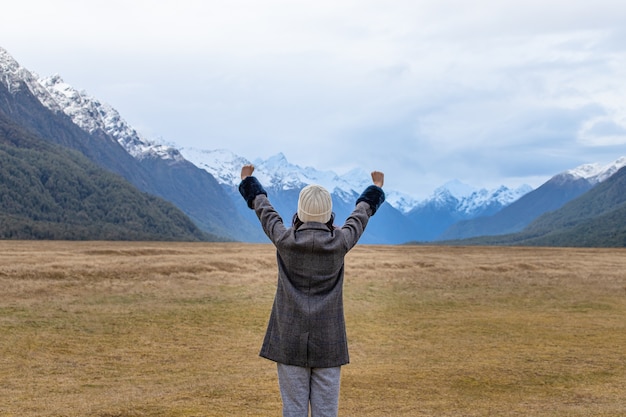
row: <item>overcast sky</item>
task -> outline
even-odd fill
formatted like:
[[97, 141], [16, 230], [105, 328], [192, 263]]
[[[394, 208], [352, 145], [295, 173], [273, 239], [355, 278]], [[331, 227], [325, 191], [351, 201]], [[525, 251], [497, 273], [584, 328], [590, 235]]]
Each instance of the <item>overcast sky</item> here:
[[150, 139], [160, 139], [184, 147], [228, 149], [248, 159], [265, 158], [282, 151], [291, 163], [344, 173], [355, 167], [385, 171], [387, 186], [423, 198], [448, 180], [457, 179], [476, 187], [515, 186], [525, 183], [536, 187], [556, 173], [589, 162], [609, 163], [626, 154], [626, 3], [622, 0], [476, 0], [353, 0], [178, 0], [174, 1], [92, 0], [21, 0], [3, 4], [0, 14], [0, 43], [20, 64], [42, 76], [58, 74], [67, 82], [117, 109], [125, 120]]

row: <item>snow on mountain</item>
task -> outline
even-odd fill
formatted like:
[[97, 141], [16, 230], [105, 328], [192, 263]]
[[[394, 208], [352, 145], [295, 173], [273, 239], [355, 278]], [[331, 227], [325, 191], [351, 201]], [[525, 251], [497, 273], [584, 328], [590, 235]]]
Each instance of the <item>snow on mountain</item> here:
[[402, 213], [405, 214], [415, 207], [419, 202], [418, 200], [411, 196], [407, 194], [400, 192], [392, 190], [385, 189], [385, 201], [398, 210]]
[[0, 47], [0, 73], [2, 76], [0, 80], [7, 88], [12, 93], [16, 92], [20, 87], [20, 82], [24, 79], [28, 72], [28, 71], [21, 67], [6, 50]]
[[22, 66], [4, 49], [0, 46], [0, 81], [6, 86], [10, 93], [14, 94], [20, 91], [22, 83], [48, 108], [55, 112], [60, 112], [61, 108], [43, 86], [38, 82], [36, 74], [31, 72]]
[[450, 181], [435, 189], [429, 197], [417, 204], [417, 206], [425, 206], [444, 207], [452, 204], [456, 205], [456, 203], [470, 196], [477, 191], [476, 189], [455, 179], [455, 180]]
[[441, 193], [449, 192], [451, 196], [460, 199], [467, 197], [471, 195], [475, 192], [475, 188], [460, 181], [456, 179], [446, 183], [434, 191], [434, 195]]
[[240, 183], [240, 171], [243, 164], [253, 163], [255, 167], [254, 174], [264, 186], [277, 188], [284, 190], [299, 189], [306, 185], [315, 183], [323, 186], [332, 192], [361, 192], [366, 186], [371, 184], [370, 176], [364, 170], [356, 169], [340, 176], [331, 171], [320, 171], [311, 167], [303, 167], [290, 163], [281, 152], [265, 160], [261, 159], [249, 160], [224, 149], [210, 150], [203, 150], [195, 148], [180, 148], [182, 155], [194, 164], [210, 173], [222, 184], [235, 187]]
[[[255, 175], [265, 187], [274, 187], [284, 190], [299, 189], [306, 185], [314, 183], [322, 185], [337, 196], [348, 202], [354, 199], [355, 194], [360, 194], [371, 182], [371, 176], [362, 169], [355, 169], [343, 175], [339, 175], [331, 171], [320, 171], [310, 167], [303, 168], [289, 162], [283, 154], [279, 153], [266, 160], [254, 159]], [[457, 180], [453, 180], [436, 189], [429, 198], [421, 202], [407, 194], [393, 190], [385, 189], [387, 202], [402, 213], [407, 213], [417, 205], [435, 204], [441, 206], [453, 204], [458, 210], [470, 215], [495, 202], [502, 208], [533, 189], [529, 186], [523, 186], [515, 190], [502, 186], [494, 190], [476, 189]], [[244, 158], [224, 149], [212, 150], [203, 150], [195, 148], [181, 148], [180, 150], [184, 157], [196, 165], [210, 173], [222, 184], [234, 187], [239, 185], [241, 165], [252, 162]]]
[[457, 210], [470, 216], [478, 214], [486, 208], [494, 204], [500, 207], [505, 207], [507, 206], [532, 190], [532, 188], [528, 185], [523, 185], [515, 189], [511, 189], [505, 186], [500, 186], [499, 188], [490, 190], [485, 189], [481, 189], [473, 192], [468, 196], [461, 198], [457, 208]]
[[288, 162], [283, 154], [280, 153], [265, 160], [256, 159], [254, 162], [256, 168], [255, 172], [262, 183], [267, 184], [271, 187], [278, 187], [284, 190], [295, 189], [299, 189], [308, 184], [318, 184], [328, 189], [331, 193], [336, 192], [360, 193], [366, 187], [371, 184], [371, 176], [362, 169], [355, 169], [341, 176], [332, 171], [321, 171], [311, 167], [302, 167]]
[[[255, 175], [266, 187], [276, 187], [282, 190], [299, 189], [308, 184], [320, 184], [346, 201], [351, 201], [355, 194], [360, 194], [371, 182], [371, 176], [362, 169], [355, 169], [342, 175], [329, 171], [320, 171], [310, 167], [303, 168], [289, 162], [283, 154], [279, 153], [266, 160], [254, 159]], [[523, 186], [515, 190], [503, 186], [493, 190], [478, 190], [457, 180], [453, 180], [436, 189], [429, 198], [421, 202], [408, 194], [393, 190], [385, 189], [387, 202], [402, 213], [407, 213], [418, 205], [435, 204], [443, 206], [452, 202], [458, 209], [470, 214], [496, 201], [501, 206], [506, 206], [531, 190], [530, 186]], [[240, 183], [240, 169], [243, 164], [252, 163], [249, 160], [224, 149], [208, 150], [193, 148], [180, 148], [181, 152], [185, 158], [213, 175], [221, 183], [235, 188]]]
[[486, 209], [494, 206], [502, 208], [510, 204], [532, 190], [532, 187], [525, 184], [514, 190], [505, 186], [501, 186], [495, 189], [477, 189], [458, 180], [452, 180], [434, 190], [430, 197], [413, 206], [413, 208], [419, 208], [432, 207], [447, 208], [468, 218], [482, 214]]
[[240, 170], [243, 165], [251, 162], [246, 159], [237, 155], [230, 151], [225, 149], [210, 150], [206, 150], [195, 148], [187, 148], [181, 147], [180, 151], [183, 157], [198, 167], [208, 172], [221, 184], [237, 187], [240, 181]]
[[92, 133], [101, 130], [109, 135], [127, 150], [129, 154], [138, 159], [149, 157], [177, 160], [183, 159], [178, 150], [170, 146], [154, 142], [147, 139], [129, 125], [113, 107], [90, 96], [86, 92], [78, 90], [63, 81], [59, 75], [38, 79], [38, 83], [46, 92], [35, 93], [42, 103], [52, 109], [40, 96], [46, 94], [53, 98], [55, 105], [71, 118], [73, 122], [87, 132]]
[[565, 171], [564, 174], [568, 174], [576, 178], [583, 178], [588, 180], [592, 184], [596, 184], [602, 182], [611, 176], [621, 168], [626, 166], [626, 156], [624, 156], [611, 163], [604, 165], [598, 163], [584, 164], [575, 168]]

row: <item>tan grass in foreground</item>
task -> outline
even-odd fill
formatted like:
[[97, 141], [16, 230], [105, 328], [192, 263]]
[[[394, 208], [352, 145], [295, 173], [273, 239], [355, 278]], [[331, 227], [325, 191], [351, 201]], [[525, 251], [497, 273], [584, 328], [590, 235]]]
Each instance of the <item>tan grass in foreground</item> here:
[[[345, 300], [352, 363], [343, 369], [340, 416], [625, 416], [626, 412], [626, 255], [625, 250], [519, 248], [358, 246], [347, 258]], [[257, 356], [269, 314], [275, 286], [275, 255], [271, 245], [225, 244], [74, 242], [2, 242], [0, 249], [0, 416], [280, 416], [280, 404], [274, 364]]]

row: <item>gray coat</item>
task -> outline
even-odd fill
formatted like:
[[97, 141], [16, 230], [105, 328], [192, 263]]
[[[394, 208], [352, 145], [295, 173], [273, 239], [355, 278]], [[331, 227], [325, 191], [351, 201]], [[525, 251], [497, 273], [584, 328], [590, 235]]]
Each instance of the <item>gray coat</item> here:
[[343, 305], [344, 256], [354, 247], [364, 231], [369, 219], [384, 200], [384, 194], [380, 188], [371, 186], [364, 193], [343, 226], [332, 231], [323, 223], [307, 222], [297, 228], [285, 226], [280, 216], [271, 205], [263, 189], [247, 196], [240, 186], [241, 193], [255, 211], [265, 232], [277, 249], [278, 280], [275, 298], [260, 355], [268, 359], [284, 364], [308, 367], [333, 367], [347, 364], [349, 360]]

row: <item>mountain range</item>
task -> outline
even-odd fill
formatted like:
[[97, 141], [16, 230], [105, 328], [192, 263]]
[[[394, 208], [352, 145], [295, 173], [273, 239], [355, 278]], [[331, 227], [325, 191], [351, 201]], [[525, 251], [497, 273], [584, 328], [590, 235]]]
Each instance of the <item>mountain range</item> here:
[[489, 216], [482, 216], [456, 223], [444, 231], [436, 240], [444, 240], [463, 239], [477, 236], [510, 234], [521, 231], [543, 213], [550, 212], [558, 209], [570, 201], [585, 193], [613, 175], [626, 165], [626, 157], [622, 157], [608, 165], [594, 164], [586, 164], [558, 174], [553, 177], [536, 189], [526, 194], [511, 204]]
[[[267, 189], [273, 203], [286, 221], [290, 221], [297, 203], [298, 191], [306, 184], [319, 183], [332, 192], [334, 211], [339, 222], [348, 215], [361, 191], [370, 183], [369, 174], [359, 168], [340, 176], [331, 171], [319, 171], [311, 167], [301, 167], [289, 163], [284, 155], [278, 154], [266, 160], [249, 160], [225, 149], [213, 150], [182, 148], [147, 139], [128, 124], [114, 108], [65, 83], [59, 75], [42, 78], [20, 66], [6, 51], [0, 48], [0, 112], [6, 125], [30, 135], [30, 144], [40, 141], [34, 148], [44, 148], [41, 141], [56, 144], [55, 153], [65, 148], [68, 154], [78, 153], [100, 169], [118, 176], [143, 195], [147, 194], [176, 207], [201, 233], [193, 232], [194, 239], [231, 240], [254, 242], [267, 241], [252, 211], [247, 208], [238, 193], [239, 171], [243, 164], [253, 162], [256, 167], [255, 174]], [[386, 189], [387, 201], [370, 224], [361, 242], [391, 244], [410, 242], [452, 241], [486, 235], [501, 235], [520, 232], [545, 213], [556, 210], [612, 178], [626, 162], [625, 157], [608, 166], [588, 164], [557, 175], [535, 190], [528, 186], [511, 189], [503, 185], [493, 190], [475, 189], [456, 180], [437, 188], [429, 198], [419, 201], [407, 194]], [[4, 141], [5, 146], [15, 146], [16, 141]], [[168, 239], [176, 238], [174, 234], [167, 232]], [[10, 182], [7, 175], [5, 185]]]
[[[259, 232], [253, 225], [238, 216], [234, 204], [211, 175], [186, 160], [174, 149], [145, 143], [150, 148], [140, 152], [143, 139], [125, 123], [116, 111], [83, 93], [75, 93], [57, 77], [42, 79], [21, 66], [5, 50], [0, 47], [0, 109], [12, 122], [40, 139], [79, 152], [97, 166], [120, 176], [141, 192], [156, 196], [173, 204], [194, 222], [197, 227], [220, 240], [239, 240]], [[53, 83], [60, 88], [52, 88]]]
[[540, 246], [548, 246], [575, 247], [579, 246], [594, 247], [626, 247], [626, 165], [600, 183], [566, 203], [559, 209], [547, 212], [537, 217], [519, 232], [510, 234], [477, 237], [459, 240], [451, 240], [441, 243], [450, 244], [456, 244]]

